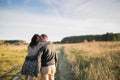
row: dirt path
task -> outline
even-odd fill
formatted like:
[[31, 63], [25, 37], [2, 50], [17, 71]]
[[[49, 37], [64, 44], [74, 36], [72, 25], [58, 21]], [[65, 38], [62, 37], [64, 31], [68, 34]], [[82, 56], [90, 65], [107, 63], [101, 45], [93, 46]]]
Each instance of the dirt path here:
[[59, 54], [59, 60], [57, 70], [57, 75], [56, 73], [57, 79], [55, 80], [74, 80], [72, 71], [70, 67], [68, 62], [67, 61], [66, 57], [64, 53], [64, 47], [62, 47]]

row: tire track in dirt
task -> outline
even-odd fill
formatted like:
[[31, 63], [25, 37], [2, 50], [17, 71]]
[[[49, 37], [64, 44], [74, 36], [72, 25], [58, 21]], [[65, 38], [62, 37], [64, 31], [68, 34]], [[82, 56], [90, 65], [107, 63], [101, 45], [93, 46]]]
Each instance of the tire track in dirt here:
[[58, 78], [55, 80], [74, 80], [73, 74], [69, 64], [67, 60], [66, 55], [64, 53], [64, 47], [62, 47], [59, 53], [59, 57], [58, 60], [59, 58], [58, 63], [56, 76]]

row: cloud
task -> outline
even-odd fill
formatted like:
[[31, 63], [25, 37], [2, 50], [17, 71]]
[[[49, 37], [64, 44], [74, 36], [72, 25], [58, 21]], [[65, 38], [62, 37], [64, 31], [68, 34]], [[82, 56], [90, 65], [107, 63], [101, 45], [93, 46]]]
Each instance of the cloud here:
[[[9, 34], [9, 36], [14, 34], [15, 38], [18, 34], [19, 36], [17, 37], [24, 37], [24, 39], [29, 39], [25, 36], [28, 36], [30, 41], [30, 37], [35, 33], [45, 33], [49, 35], [51, 40], [59, 40], [63, 38], [64, 36], [75, 35], [96, 34], [110, 32], [120, 32], [120, 22], [119, 24], [120, 18], [120, 1], [114, 0], [70, 0], [35, 0], [41, 4], [41, 3], [44, 5], [40, 6], [34, 5], [35, 6], [28, 5], [31, 4], [32, 4], [33, 0], [26, 0], [23, 2], [24, 4], [23, 8], [22, 6], [20, 11], [20, 8], [12, 8], [5, 9], [0, 8], [0, 36]], [[40, 7], [44, 9], [39, 9]], [[29, 11], [30, 9], [31, 11], [31, 12]], [[26, 7], [24, 8], [25, 5]], [[44, 7], [46, 6], [47, 8]]]
[[[77, 32], [82, 31], [80, 32], [84, 33], [82, 32], [88, 28], [91, 28], [89, 32], [88, 33], [92, 32], [93, 30], [91, 29], [95, 29], [98, 28], [103, 29], [104, 27], [111, 28], [109, 27], [114, 27], [114, 30], [112, 31], [118, 30], [120, 23], [116, 22], [118, 21], [111, 20], [91, 18], [87, 19], [80, 19], [76, 18], [78, 19], [69, 18], [58, 16], [39, 14], [40, 15], [35, 14], [20, 12], [12, 11], [14, 12], [10, 11], [6, 11], [2, 10], [0, 12], [1, 12], [0, 14], [1, 26], [11, 27], [15, 28], [16, 27], [25, 27], [23, 28], [28, 27], [28, 28], [30, 27], [42, 32], [42, 31], [49, 32], [49, 30], [53, 31], [51, 30], [62, 31], [60, 32], [70, 30], [74, 32], [75, 31], [79, 31]], [[41, 28], [43, 30], [35, 29], [37, 28]], [[98, 31], [93, 31], [96, 32]], [[32, 28], [31, 30], [33, 30]]]
[[120, 1], [116, 0], [43, 0], [49, 7], [48, 12], [54, 15], [54, 14], [59, 15], [66, 17], [73, 17], [86, 19], [91, 18], [115, 18], [120, 17]]
[[15, 6], [12, 8], [18, 9], [18, 5], [19, 6], [19, 10], [21, 10], [22, 8], [22, 10], [27, 12], [27, 11], [31, 13], [45, 14], [61, 16], [65, 17], [78, 18], [85, 19], [94, 18], [98, 18], [113, 19], [120, 18], [120, 1], [118, 0], [20, 0], [19, 3], [16, 1], [12, 0], [8, 0], [7, 4], [8, 3], [9, 5], [16, 4], [14, 3], [20, 4]]

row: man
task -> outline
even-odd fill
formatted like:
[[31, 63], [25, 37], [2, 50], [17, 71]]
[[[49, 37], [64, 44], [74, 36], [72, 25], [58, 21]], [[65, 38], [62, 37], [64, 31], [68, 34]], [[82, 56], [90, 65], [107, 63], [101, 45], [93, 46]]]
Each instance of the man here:
[[[54, 46], [50, 43], [51, 44], [46, 45], [44, 48], [44, 50], [41, 56], [41, 80], [54, 80], [54, 76], [56, 72], [57, 56]], [[41, 36], [44, 42], [47, 42], [48, 38], [46, 34], [42, 34]]]
[[[56, 72], [56, 66], [58, 58], [54, 47], [52, 44], [53, 43], [50, 43], [44, 46], [45, 47], [40, 48], [39, 52], [35, 55], [33, 56], [27, 56], [26, 59], [28, 60], [32, 60], [36, 59], [36, 55], [39, 61], [37, 62], [41, 61], [39, 62], [42, 62], [37, 64], [41, 64], [41, 70], [40, 68], [41, 74], [41, 80], [54, 80], [54, 76]], [[48, 43], [48, 36], [45, 34], [41, 34], [42, 41]]]

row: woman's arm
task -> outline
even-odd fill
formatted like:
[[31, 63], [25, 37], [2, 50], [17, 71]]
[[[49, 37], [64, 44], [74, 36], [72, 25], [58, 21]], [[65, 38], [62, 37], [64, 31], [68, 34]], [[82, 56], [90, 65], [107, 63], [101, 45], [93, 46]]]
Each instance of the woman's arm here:
[[41, 47], [35, 55], [28, 56], [27, 55], [25, 59], [27, 60], [34, 61], [32, 60], [37, 60], [39, 54], [43, 54], [42, 53], [44, 49], [44, 47]]

